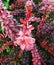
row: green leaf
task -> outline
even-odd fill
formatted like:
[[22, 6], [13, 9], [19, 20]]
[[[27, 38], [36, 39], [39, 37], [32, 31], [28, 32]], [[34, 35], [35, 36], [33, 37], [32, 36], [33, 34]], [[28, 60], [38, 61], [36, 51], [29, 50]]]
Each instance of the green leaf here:
[[54, 25], [54, 19], [51, 24], [53, 27]]
[[9, 65], [12, 65], [11, 61]]
[[6, 51], [8, 54], [11, 50], [10, 47], [7, 47]]
[[7, 0], [7, 2], [10, 2], [10, 0]]
[[4, 4], [8, 10], [9, 7], [9, 3], [8, 2], [4, 2]]
[[4, 4], [8, 10], [9, 8], [9, 4], [10, 0], [6, 0], [5, 2], [4, 0]]
[[20, 65], [20, 63], [17, 64]]
[[4, 31], [1, 26], [0, 28], [0, 32], [3, 33]]

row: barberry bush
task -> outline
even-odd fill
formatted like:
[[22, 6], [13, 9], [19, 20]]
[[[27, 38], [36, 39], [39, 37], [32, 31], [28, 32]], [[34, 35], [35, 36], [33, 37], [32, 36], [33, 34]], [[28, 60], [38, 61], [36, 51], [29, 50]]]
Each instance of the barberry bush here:
[[54, 65], [54, 0], [0, 0], [0, 65]]

